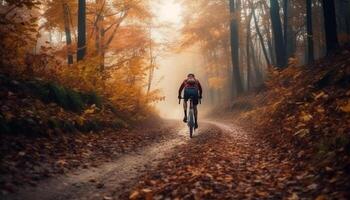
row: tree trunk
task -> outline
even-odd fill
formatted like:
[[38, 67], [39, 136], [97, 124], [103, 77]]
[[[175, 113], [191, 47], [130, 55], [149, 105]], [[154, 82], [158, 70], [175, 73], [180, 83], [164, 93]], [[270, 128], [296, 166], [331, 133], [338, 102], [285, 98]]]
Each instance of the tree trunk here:
[[339, 39], [339, 43], [342, 44], [342, 43], [346, 44], [350, 43], [350, 0], [337, 0], [339, 1], [335, 1], [336, 12], [337, 22], [338, 33]]
[[253, 67], [255, 74], [255, 80], [256, 78], [255, 82], [256, 84], [254, 85], [259, 85], [261, 84], [263, 79], [262, 74], [260, 70], [259, 65], [257, 61], [256, 55], [254, 49], [252, 41], [250, 42], [250, 46], [252, 57], [252, 59], [254, 67]]
[[288, 21], [289, 13], [288, 4], [288, 0], [283, 0], [283, 12], [284, 10], [283, 19], [284, 17], [283, 22], [283, 34], [284, 44], [286, 55], [286, 61], [288, 60], [289, 56], [287, 52], [288, 48]]
[[152, 28], [150, 24], [149, 37], [150, 42], [149, 47], [149, 55], [150, 59], [149, 74], [147, 88], [147, 95], [150, 92], [152, 83], [153, 76], [154, 70], [153, 54], [152, 41]]
[[72, 43], [71, 37], [71, 33], [69, 19], [69, 11], [67, 3], [66, 3], [62, 1], [63, 14], [64, 20], [64, 25], [66, 38], [67, 54], [67, 61], [69, 65], [72, 64], [73, 64], [73, 59], [71, 43]]
[[[233, 79], [232, 84], [236, 86], [236, 91], [238, 95], [242, 93], [243, 92], [243, 88], [241, 78], [239, 64], [239, 45], [238, 24], [238, 20], [239, 16], [237, 14], [238, 9], [236, 7], [235, 1], [234, 0], [230, 0], [229, 2], [230, 6], [230, 14], [231, 18], [230, 27], [231, 50], [232, 68], [232, 75]], [[230, 92], [232, 92], [231, 99], [232, 101], [233, 97], [233, 91]]]
[[78, 36], [77, 55], [77, 61], [83, 60], [85, 56], [86, 52], [86, 0], [79, 0], [78, 5]]
[[279, 11], [279, 5], [278, 0], [270, 0], [271, 7], [270, 10], [271, 22], [272, 26], [273, 34], [275, 49], [277, 65], [278, 68], [282, 68], [286, 67], [287, 64], [286, 59], [286, 51], [284, 43], [282, 28], [280, 16]]
[[105, 39], [105, 35], [104, 22], [104, 14], [101, 14], [100, 19], [100, 25], [99, 29], [100, 33], [99, 32], [100, 38], [100, 47], [99, 51], [100, 63], [99, 61], [100, 65], [100, 72], [102, 73], [104, 71], [105, 65], [105, 41], [104, 43]]
[[307, 52], [308, 58], [308, 64], [309, 64], [313, 63], [314, 59], [314, 54], [313, 39], [313, 35], [312, 18], [312, 0], [306, 0], [306, 4], [307, 18], [307, 29], [308, 47], [308, 54]]
[[95, 12], [97, 13], [96, 17], [96, 21], [95, 24], [96, 22], [94, 29], [95, 27], [95, 54], [98, 55], [99, 55], [100, 49], [100, 14], [101, 14], [99, 9], [101, 9], [100, 6], [100, 0], [96, 0], [95, 2], [96, 4], [96, 8], [97, 8]]
[[250, 26], [251, 28], [250, 24], [252, 16], [252, 13], [250, 13], [248, 17], [247, 15], [246, 28], [246, 53], [247, 71], [247, 90], [249, 91], [251, 88], [251, 65], [250, 58], [251, 60], [250, 49], [251, 31]]
[[335, 9], [334, 0], [322, 0], [323, 3], [324, 17], [325, 28], [326, 42], [327, 55], [329, 55], [333, 53], [339, 46], [337, 35], [337, 27], [336, 20]]
[[265, 45], [263, 37], [260, 31], [260, 30], [256, 16], [254, 8], [253, 9], [252, 13], [253, 13], [254, 22], [257, 34], [258, 34], [259, 39], [263, 52], [265, 59], [269, 67], [271, 64], [270, 59], [269, 59]]
[[[274, 49], [272, 43], [270, 28], [271, 26], [271, 20], [268, 14], [267, 13], [269, 9], [267, 4], [266, 1], [263, 1], [260, 5], [262, 11], [266, 21], [267, 21], [267, 23], [263, 23], [265, 32], [266, 32], [267, 44], [268, 49], [270, 56], [270, 61], [272, 65], [276, 65], [276, 57]], [[264, 11], [266, 12], [263, 12]]]

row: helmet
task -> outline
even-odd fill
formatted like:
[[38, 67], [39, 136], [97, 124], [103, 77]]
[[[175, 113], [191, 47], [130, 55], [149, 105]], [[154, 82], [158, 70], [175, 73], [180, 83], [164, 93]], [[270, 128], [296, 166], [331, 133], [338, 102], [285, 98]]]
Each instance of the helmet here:
[[190, 73], [186, 76], [188, 77], [193, 76], [194, 77], [196, 76], [192, 73]]

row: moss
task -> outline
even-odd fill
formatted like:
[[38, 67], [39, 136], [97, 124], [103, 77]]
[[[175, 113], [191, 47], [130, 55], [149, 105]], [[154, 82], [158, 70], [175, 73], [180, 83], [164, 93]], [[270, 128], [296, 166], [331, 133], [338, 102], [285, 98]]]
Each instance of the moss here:
[[73, 90], [68, 89], [66, 92], [67, 96], [67, 108], [75, 112], [82, 112], [82, 111], [84, 108], [84, 103], [81, 97], [81, 95]]
[[67, 104], [68, 100], [66, 90], [61, 86], [53, 82], [50, 83], [49, 82], [47, 86], [49, 91], [48, 97], [49, 101], [51, 101], [56, 102], [56, 103], [64, 108], [67, 108], [68, 102]]
[[27, 87], [37, 96], [44, 101], [47, 102], [49, 101], [49, 90], [48, 85], [35, 81], [30, 81], [29, 83], [28, 81]]
[[95, 92], [91, 92], [87, 93], [83, 93], [82, 96], [83, 99], [86, 104], [91, 105], [95, 104], [97, 107], [101, 108], [102, 106], [102, 98]]

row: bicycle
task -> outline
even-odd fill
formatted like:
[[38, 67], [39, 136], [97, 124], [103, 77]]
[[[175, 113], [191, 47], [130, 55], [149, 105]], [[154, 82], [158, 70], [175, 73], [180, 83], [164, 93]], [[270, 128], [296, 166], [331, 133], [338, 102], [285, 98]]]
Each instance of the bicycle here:
[[[188, 119], [187, 124], [189, 128], [190, 136], [191, 139], [193, 134], [193, 133], [195, 129], [194, 126], [195, 128], [195, 118], [194, 113], [193, 98], [191, 95], [189, 99], [190, 101], [190, 106], [188, 114]], [[179, 100], [179, 104], [181, 103], [181, 99], [184, 99], [182, 96]], [[199, 103], [201, 104], [201, 99], [199, 99]]]

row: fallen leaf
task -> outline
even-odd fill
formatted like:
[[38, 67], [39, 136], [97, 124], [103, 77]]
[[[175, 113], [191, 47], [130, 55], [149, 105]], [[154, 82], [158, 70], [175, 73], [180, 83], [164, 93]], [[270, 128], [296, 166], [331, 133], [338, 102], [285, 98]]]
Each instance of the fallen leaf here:
[[350, 101], [348, 101], [346, 105], [340, 107], [340, 110], [344, 112], [349, 113], [350, 111]]
[[129, 199], [131, 200], [135, 200], [140, 196], [140, 192], [138, 191], [134, 191], [129, 195]]

